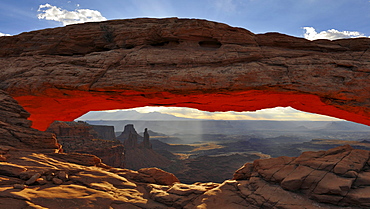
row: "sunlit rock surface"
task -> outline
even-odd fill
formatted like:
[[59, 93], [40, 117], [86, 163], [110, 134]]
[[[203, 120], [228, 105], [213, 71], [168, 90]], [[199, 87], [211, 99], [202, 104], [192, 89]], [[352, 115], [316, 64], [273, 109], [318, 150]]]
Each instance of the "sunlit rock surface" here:
[[[281, 203], [278, 199], [286, 201], [284, 196], [289, 191], [303, 195], [307, 198], [323, 203], [329, 203], [334, 205], [347, 206], [351, 206], [370, 207], [369, 197], [365, 197], [370, 190], [369, 172], [370, 166], [369, 161], [370, 151], [354, 149], [348, 145], [344, 145], [327, 151], [309, 152], [305, 152], [298, 157], [282, 157], [259, 160], [255, 160], [254, 163], [247, 163], [234, 174], [234, 180], [249, 180], [248, 186], [256, 185], [263, 186], [266, 191], [275, 188], [285, 191], [275, 195], [275, 200], [265, 202], [268, 204], [276, 206]], [[253, 195], [246, 198], [257, 199], [256, 193]]]
[[0, 37], [0, 88], [10, 93], [31, 115], [34, 127], [44, 131], [53, 120], [69, 121], [91, 110], [130, 108], [150, 105], [177, 106], [185, 106], [211, 111], [239, 111], [254, 110], [279, 106], [290, 106], [300, 110], [328, 115], [370, 125], [369, 114], [369, 86], [368, 77], [370, 70], [370, 39], [364, 38], [331, 41], [325, 40], [310, 41], [303, 39], [275, 33], [260, 34], [256, 35], [244, 29], [231, 27], [224, 24], [202, 20], [169, 18], [170, 19], [141, 19], [117, 20], [98, 23], [89, 23], [31, 32], [9, 37]]
[[199, 20], [184, 20], [174, 18], [161, 20], [153, 19], [121, 20], [100, 23], [91, 23], [33, 32], [11, 37], [0, 37], [0, 132], [0, 205], [5, 208], [213, 208], [359, 208], [369, 208], [369, 152], [345, 146], [322, 152], [307, 152], [296, 158], [283, 157], [256, 161], [252, 164], [247, 164], [236, 173], [235, 179], [218, 184], [213, 183], [181, 184], [174, 175], [155, 168], [142, 169], [138, 171], [109, 167], [94, 155], [60, 153], [60, 146], [51, 134], [30, 128], [31, 122], [26, 119], [29, 115], [12, 97], [28, 110], [36, 128], [45, 129], [54, 120], [71, 120], [90, 110], [125, 108], [149, 105], [184, 106], [208, 110], [252, 110], [277, 106], [291, 106], [297, 109], [329, 115], [369, 124], [369, 91], [368, 82], [370, 40], [365, 38], [349, 40], [327, 41], [310, 41], [278, 34], [255, 35], [246, 30], [217, 23]]

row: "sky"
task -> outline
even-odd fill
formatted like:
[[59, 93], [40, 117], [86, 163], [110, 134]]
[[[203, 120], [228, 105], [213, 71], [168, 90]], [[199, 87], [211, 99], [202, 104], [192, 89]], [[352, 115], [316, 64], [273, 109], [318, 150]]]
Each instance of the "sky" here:
[[[171, 17], [205, 19], [224, 23], [236, 27], [241, 27], [257, 34], [269, 32], [277, 32], [311, 40], [320, 39], [328, 39], [333, 40], [343, 38], [370, 37], [370, 0], [364, 0], [98, 0], [0, 0], [0, 36], [16, 35], [25, 32], [42, 29], [60, 27], [71, 24], [93, 21], [102, 21], [116, 19], [124, 19], [144, 17], [160, 18]], [[288, 107], [269, 110], [270, 114], [280, 115], [282, 113], [289, 115], [293, 118], [298, 115], [294, 109]], [[196, 110], [183, 109], [182, 110], [172, 111], [171, 114], [183, 114], [206, 117], [210, 117], [208, 113], [201, 113]], [[237, 113], [220, 113], [213, 118], [242, 117]], [[166, 111], [162, 109], [146, 107], [145, 111]], [[311, 113], [303, 117], [314, 117]]]
[[222, 120], [271, 120], [290, 121], [295, 120], [300, 121], [304, 120], [317, 121], [321, 121], [328, 120], [326, 121], [338, 120], [332, 117], [309, 113], [303, 112], [290, 107], [279, 107], [271, 108], [248, 112], [236, 112], [232, 111], [224, 112], [213, 112], [201, 111], [196, 109], [190, 108], [164, 107], [143, 107], [140, 108], [133, 109], [141, 113], [147, 113], [155, 111], [172, 115], [179, 117], [199, 119]]
[[[236, 112], [232, 111], [224, 112], [213, 112], [201, 111], [193, 108], [175, 107], [150, 107], [142, 107], [123, 110], [95, 111], [90, 112], [76, 119], [76, 121], [83, 120], [117, 120], [118, 117], [121, 120], [125, 120], [125, 114], [122, 114], [123, 112], [128, 111], [130, 112], [130, 120], [136, 120], [134, 119], [144, 120], [148, 118], [153, 119], [153, 116], [145, 116], [146, 113], [158, 112], [163, 114], [167, 114], [182, 118], [200, 119], [213, 120], [263, 120], [286, 121], [339, 121], [340, 119], [335, 118], [327, 116], [310, 113], [302, 112], [290, 107], [279, 107], [271, 108], [248, 112]], [[167, 118], [160, 115], [156, 119]], [[133, 110], [134, 111], [138, 112], [139, 114], [132, 114]], [[145, 113], [141, 116], [140, 113]]]
[[79, 22], [148, 17], [162, 18], [166, 17], [197, 18], [226, 23], [232, 26], [245, 28], [255, 33], [278, 32], [298, 37], [303, 37], [311, 40], [321, 38], [333, 39], [363, 36], [370, 37], [370, 0], [364, 0], [103, 0], [4, 0], [0, 0], [0, 34], [14, 35], [24, 32], [41, 29], [58, 27]]

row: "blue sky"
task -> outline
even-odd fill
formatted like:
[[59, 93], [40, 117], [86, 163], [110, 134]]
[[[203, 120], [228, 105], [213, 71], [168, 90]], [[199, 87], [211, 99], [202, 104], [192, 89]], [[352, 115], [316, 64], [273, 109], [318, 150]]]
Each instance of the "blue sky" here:
[[[98, 0], [0, 0], [0, 35], [14, 35], [24, 32], [41, 29], [59, 27], [69, 24], [90, 21], [96, 21], [145, 17], [151, 17], [162, 18], [166, 17], [197, 18], [221, 22], [233, 26], [245, 28], [255, 33], [278, 32], [298, 37], [302, 37], [312, 40], [322, 38], [334, 40], [339, 38], [370, 37], [370, 0], [364, 0]], [[312, 114], [304, 115], [290, 107], [284, 108], [280, 107], [260, 112], [258, 114], [242, 116], [238, 113], [218, 113], [212, 114], [186, 108], [180, 109], [168, 109], [148, 107], [137, 110], [143, 112], [150, 112], [157, 111], [182, 117], [184, 116], [213, 119], [251, 117], [262, 119], [277, 119], [292, 120], [299, 117], [315, 120], [321, 119]], [[326, 116], [323, 120], [329, 120]]]
[[[141, 17], [173, 17], [198, 18], [221, 22], [234, 26], [245, 28], [255, 33], [278, 32], [299, 37], [305, 37], [305, 33], [309, 30], [311, 37], [306, 34], [306, 38], [312, 39], [333, 37], [331, 39], [362, 36], [370, 36], [370, 0], [364, 0], [103, 0], [22, 0], [0, 0], [0, 33], [13, 35], [29, 31], [47, 28], [59, 27], [72, 22], [60, 17], [51, 17], [59, 12], [74, 13], [76, 18], [81, 18], [87, 11], [100, 13], [100, 16], [95, 14], [88, 18], [95, 20], [136, 18]], [[40, 17], [45, 14], [49, 16]]]

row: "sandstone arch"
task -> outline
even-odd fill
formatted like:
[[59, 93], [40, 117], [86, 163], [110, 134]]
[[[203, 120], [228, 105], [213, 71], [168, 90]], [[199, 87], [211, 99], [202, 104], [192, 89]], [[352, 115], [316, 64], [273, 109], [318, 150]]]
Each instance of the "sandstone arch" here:
[[323, 114], [370, 125], [369, 75], [370, 71], [370, 39], [364, 38], [332, 41], [324, 40], [310, 41], [276, 33], [271, 33], [256, 35], [246, 30], [204, 20], [168, 18], [170, 19], [145, 19], [117, 20], [98, 23], [88, 23], [25, 33], [11, 37], [0, 37], [0, 88], [6, 91], [31, 113], [33, 127], [43, 130], [54, 120], [71, 120], [91, 110], [130, 108], [149, 105], [178, 106], [191, 107], [209, 111], [237, 111], [254, 110], [278, 106], [291, 106], [299, 110]]

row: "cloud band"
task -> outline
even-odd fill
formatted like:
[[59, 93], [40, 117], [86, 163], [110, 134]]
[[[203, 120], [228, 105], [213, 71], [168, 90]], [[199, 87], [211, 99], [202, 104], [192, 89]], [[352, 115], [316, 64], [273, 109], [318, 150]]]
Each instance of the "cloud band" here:
[[357, 31], [339, 31], [335, 29], [331, 29], [326, 31], [322, 31], [318, 33], [315, 28], [311, 27], [303, 27], [304, 31], [305, 29], [304, 38], [305, 38], [309, 40], [324, 39], [334, 40], [338, 39], [351, 38], [366, 37], [364, 34]]
[[63, 25], [66, 25], [79, 23], [90, 22], [103, 21], [107, 20], [100, 12], [96, 10], [84, 9], [76, 9], [75, 11], [71, 11], [65, 10], [55, 6], [53, 6], [49, 4], [43, 4], [45, 5], [40, 5], [38, 10], [39, 14], [38, 15], [38, 19], [42, 19], [51, 20], [63, 23]]

